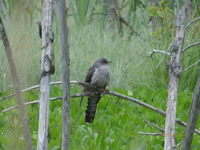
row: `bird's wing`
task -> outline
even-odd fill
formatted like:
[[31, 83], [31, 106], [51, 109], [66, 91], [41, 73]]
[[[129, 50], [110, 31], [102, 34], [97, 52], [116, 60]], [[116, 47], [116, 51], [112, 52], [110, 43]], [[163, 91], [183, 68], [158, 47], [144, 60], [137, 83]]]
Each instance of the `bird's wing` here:
[[[85, 82], [90, 83], [91, 81], [91, 79], [95, 70], [94, 66], [93, 68], [92, 66], [88, 71], [85, 78]], [[88, 91], [88, 88], [85, 86], [83, 91], [86, 92]], [[81, 107], [84, 96], [82, 98], [81, 96], [80, 107]]]
[[90, 83], [94, 72], [96, 70], [94, 69], [96, 68], [92, 67], [88, 70], [85, 80], [85, 82]]

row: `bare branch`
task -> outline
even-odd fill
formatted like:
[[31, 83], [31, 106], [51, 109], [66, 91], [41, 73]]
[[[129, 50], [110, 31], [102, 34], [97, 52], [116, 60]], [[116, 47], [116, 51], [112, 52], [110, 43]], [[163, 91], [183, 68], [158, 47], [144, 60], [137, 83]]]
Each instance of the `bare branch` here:
[[194, 22], [198, 20], [199, 18], [200, 20], [200, 17], [196, 18], [190, 22], [185, 26], [185, 29]]
[[142, 120], [145, 122], [154, 127], [158, 129], [162, 132], [165, 132], [164, 129], [157, 126], [150, 122], [146, 120]]
[[157, 69], [163, 61], [166, 56], [168, 53], [167, 53], [171, 47], [173, 43], [174, 42], [172, 42], [165, 53], [165, 54], [162, 59], [156, 67], [155, 69]]
[[[165, 117], [166, 116], [166, 112], [160, 109], [154, 107], [141, 101], [134, 98], [129, 97], [116, 92], [110, 91], [106, 89], [106, 94], [107, 94], [118, 97], [118, 98], [122, 98], [122, 99], [130, 101], [140, 105], [149, 109], [155, 112], [160, 114]], [[95, 88], [94, 86], [90, 84], [85, 82], [71, 81], [69, 82], [72, 84], [77, 84], [83, 86], [89, 86], [93, 88]], [[182, 121], [178, 118], [176, 118], [176, 122], [182, 126], [186, 127], [186, 123]], [[103, 91], [102, 90], [102, 89], [98, 87], [96, 87], [97, 92], [100, 93], [105, 92]], [[200, 131], [196, 129], [195, 128], [195, 133], [199, 135], [200, 135]], [[83, 95], [80, 95], [76, 97], [80, 97]], [[58, 84], [60, 82], [59, 80]], [[73, 98], [72, 96], [71, 98]]]
[[183, 142], [182, 140], [181, 142], [174, 146], [172, 149], [173, 150], [173, 149], [176, 150], [178, 146], [180, 146]]
[[[89, 96], [94, 95], [99, 93], [97, 92], [85, 92], [83, 93], [79, 93], [71, 95], [70, 97], [73, 98], [85, 96]], [[2, 111], [2, 113], [6, 112], [13, 109], [18, 108], [18, 105], [15, 105], [15, 106], [8, 108]], [[37, 103], [40, 101], [38, 100], [34, 100], [36, 101], [32, 101], [30, 102], [24, 103], [24, 105], [28, 105]], [[56, 97], [48, 99], [50, 100], [50, 101], [62, 99], [62, 95], [61, 97]]]
[[142, 132], [138, 132], [138, 134], [146, 135], [159, 136], [163, 135], [165, 133], [152, 133]]
[[[89, 86], [93, 88], [96, 88], [94, 86], [88, 83], [75, 81], [70, 81], [70, 84], [78, 84], [82, 86]], [[40, 85], [36, 85], [31, 87], [30, 87], [21, 91], [23, 92], [21, 93], [26, 92], [40, 87]], [[0, 101], [4, 100], [8, 98], [10, 98], [16, 95], [16, 93], [9, 95], [4, 97], [0, 99]], [[59, 81], [55, 82], [51, 82], [50, 85], [53, 85], [62, 84], [62, 81]], [[101, 93], [102, 91], [102, 89], [98, 87], [97, 86], [97, 91], [98, 89]]]
[[[35, 89], [40, 87], [40, 85], [37, 85], [30, 87], [21, 91], [22, 93], [25, 92]], [[16, 93], [9, 95], [4, 97], [0, 99], [0, 101], [2, 101], [8, 98], [10, 98], [16, 95]], [[62, 81], [59, 81], [55, 82], [51, 82], [50, 85], [53, 85], [62, 84]]]
[[183, 72], [184, 72], [196, 65], [199, 61], [200, 63], [200, 58], [199, 60], [189, 67], [183, 70]]
[[164, 52], [166, 51], [157, 50], [153, 49], [153, 52], [146, 52], [151, 55], [149, 57], [153, 59], [153, 54], [156, 53], [161, 53], [166, 54], [170, 56], [170, 53]]
[[181, 51], [183, 52], [186, 51], [188, 49], [193, 46], [200, 44], [200, 40], [199, 42], [196, 42], [189, 45], [185, 48]]
[[170, 56], [170, 53], [164, 52], [166, 51], [157, 50], [153, 49], [153, 52], [157, 53], [161, 53], [166, 54]]

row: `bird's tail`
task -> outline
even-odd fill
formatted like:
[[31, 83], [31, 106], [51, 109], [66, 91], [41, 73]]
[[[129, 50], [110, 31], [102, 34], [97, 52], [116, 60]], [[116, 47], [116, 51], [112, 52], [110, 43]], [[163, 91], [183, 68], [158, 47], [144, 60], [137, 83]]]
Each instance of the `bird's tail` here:
[[88, 98], [88, 103], [87, 104], [86, 111], [85, 122], [88, 123], [92, 123], [94, 119], [96, 111], [97, 104], [100, 99], [100, 95], [94, 95], [96, 96], [91, 96], [93, 97]]

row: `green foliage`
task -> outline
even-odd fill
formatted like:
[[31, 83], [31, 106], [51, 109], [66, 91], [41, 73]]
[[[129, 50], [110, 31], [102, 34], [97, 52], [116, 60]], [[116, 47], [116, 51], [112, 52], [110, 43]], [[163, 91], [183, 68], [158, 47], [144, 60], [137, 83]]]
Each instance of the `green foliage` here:
[[[152, 150], [157, 149], [163, 149], [164, 141], [164, 135], [160, 136], [145, 136], [136, 133], [139, 132], [160, 133], [160, 131], [142, 121], [145, 119], [163, 128], [165, 123], [165, 118], [162, 116], [152, 111], [128, 101], [124, 100], [118, 100], [118, 98], [107, 95], [104, 95], [98, 104], [95, 118], [93, 124], [85, 124], [85, 110], [87, 101], [85, 97], [81, 109], [79, 106], [80, 98], [71, 99], [71, 142], [70, 149], [96, 150], [104, 150], [117, 149], [121, 150], [132, 149], [148, 149]], [[1, 149], [19, 149], [25, 146], [24, 144], [22, 128], [19, 116], [19, 110], [15, 109], [0, 115], [0, 131], [1, 135], [0, 140], [0, 145]], [[150, 89], [146, 90], [146, 86], [142, 86], [136, 90], [114, 89], [114, 91], [137, 98], [157, 108], [165, 110], [166, 106], [167, 90], [161, 89], [154, 90]], [[62, 127], [62, 100], [50, 101], [50, 113], [49, 126], [51, 135], [51, 139], [48, 147], [50, 150], [61, 149]], [[192, 94], [187, 88], [184, 92], [180, 91], [178, 97], [177, 112], [177, 116], [184, 121], [188, 121], [187, 120]], [[37, 104], [26, 106], [29, 118], [29, 123], [34, 149], [37, 147], [38, 125], [38, 108]], [[181, 141], [184, 135], [184, 129], [181, 125], [176, 125], [176, 137], [177, 143]], [[15, 104], [16, 98], [12, 98], [11, 100], [6, 100], [2, 102], [3, 104], [0, 108], [2, 110]], [[198, 141], [198, 136], [194, 133], [193, 145], [192, 150], [196, 150], [199, 149], [200, 145]], [[24, 94], [27, 100], [31, 100], [33, 96], [38, 99], [39, 93], [30, 92]], [[55, 86], [51, 90], [52, 96], [59, 96], [61, 93], [61, 89]], [[71, 90], [72, 94], [81, 92], [74, 86]], [[197, 122], [197, 127], [200, 126], [200, 119]]]

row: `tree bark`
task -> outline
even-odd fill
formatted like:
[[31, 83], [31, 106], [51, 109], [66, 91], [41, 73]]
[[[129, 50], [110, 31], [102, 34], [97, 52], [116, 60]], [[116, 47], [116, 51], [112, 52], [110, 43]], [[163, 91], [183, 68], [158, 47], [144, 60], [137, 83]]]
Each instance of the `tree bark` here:
[[192, 0], [184, 0], [184, 4], [186, 5], [187, 10], [186, 14], [187, 12], [187, 21], [190, 22], [192, 18], [192, 10], [193, 12], [192, 7]]
[[[150, 16], [150, 32], [156, 31], [157, 30], [157, 26], [158, 18], [160, 17], [156, 17], [156, 19], [154, 16]], [[157, 0], [151, 0], [151, 7], [155, 6], [158, 7], [159, 5], [159, 1]]]
[[61, 48], [61, 54], [62, 72], [62, 83], [63, 99], [63, 107], [62, 134], [62, 150], [69, 150], [70, 146], [70, 71], [69, 67], [70, 63], [69, 52], [68, 39], [67, 37], [68, 33], [66, 22], [66, 4], [65, 0], [60, 0], [58, 1], [59, 13], [58, 17], [59, 19], [60, 34]]
[[195, 88], [193, 96], [192, 101], [189, 112], [189, 115], [188, 119], [187, 124], [184, 135], [183, 142], [181, 149], [182, 150], [189, 150], [191, 146], [192, 141], [195, 127], [196, 127], [196, 123], [200, 112], [200, 71], [199, 69], [199, 74]]
[[173, 43], [171, 53], [170, 61], [168, 62], [167, 63], [167, 67], [169, 74], [169, 85], [168, 89], [167, 108], [166, 114], [165, 129], [165, 140], [164, 149], [167, 150], [172, 149], [175, 145], [175, 128], [176, 108], [178, 91], [178, 87], [179, 79], [181, 75], [182, 70], [181, 63], [181, 52], [184, 41], [185, 29], [186, 10], [185, 6], [182, 7], [179, 13], [177, 11], [177, 7], [175, 4], [175, 20], [176, 36]]
[[7, 57], [9, 64], [9, 66], [12, 77], [14, 84], [14, 86], [18, 102], [19, 109], [22, 123], [24, 133], [26, 144], [26, 146], [27, 150], [32, 150], [32, 144], [30, 132], [28, 122], [27, 116], [24, 105], [23, 97], [21, 91], [21, 86], [17, 71], [15, 64], [14, 59], [10, 45], [8, 39], [1, 17], [0, 15], [0, 32], [5, 49]]
[[38, 137], [37, 150], [47, 150], [48, 148], [48, 137], [49, 117], [49, 105], [50, 85], [50, 74], [53, 74], [55, 70], [54, 61], [53, 42], [54, 36], [53, 38], [52, 25], [52, 19], [53, 21], [52, 12], [52, 8], [53, 0], [43, 0], [43, 11], [42, 16], [43, 14], [42, 27], [42, 40], [41, 59], [41, 70], [40, 89], [40, 97], [39, 116], [39, 122]]

